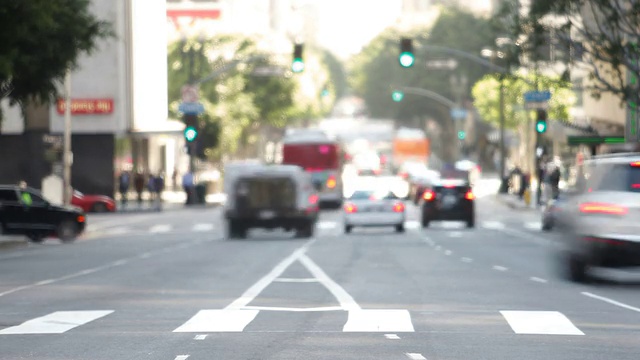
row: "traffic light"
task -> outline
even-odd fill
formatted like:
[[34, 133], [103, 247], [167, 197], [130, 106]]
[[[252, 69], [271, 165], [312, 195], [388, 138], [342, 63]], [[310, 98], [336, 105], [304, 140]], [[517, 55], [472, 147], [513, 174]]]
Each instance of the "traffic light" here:
[[197, 115], [191, 114], [184, 114], [184, 121], [186, 126], [184, 130], [184, 136], [186, 141], [190, 143], [196, 141], [198, 134], [198, 126], [197, 121], [198, 123]]
[[538, 110], [537, 112], [536, 127], [535, 126], [536, 132], [541, 134], [546, 132], [547, 128], [547, 112], [544, 110]]
[[401, 40], [400, 47], [399, 62], [402, 67], [406, 68], [413, 67], [415, 60], [415, 56], [413, 52], [413, 48], [412, 39], [408, 38], [402, 38]]
[[404, 97], [404, 93], [400, 91], [396, 90], [397, 91], [393, 91], [392, 96], [393, 101], [398, 102], [402, 101], [403, 97]]
[[466, 136], [466, 135], [465, 131], [458, 131], [458, 137], [460, 140], [464, 140]]
[[294, 47], [293, 61], [292, 62], [291, 68], [294, 73], [299, 73], [303, 71], [305, 67], [305, 65], [303, 59], [303, 44], [295, 44]]

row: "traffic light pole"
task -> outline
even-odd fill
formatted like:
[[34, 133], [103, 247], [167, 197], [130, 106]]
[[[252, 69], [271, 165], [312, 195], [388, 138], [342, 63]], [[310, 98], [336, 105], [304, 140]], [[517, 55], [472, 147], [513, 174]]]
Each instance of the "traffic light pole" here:
[[506, 124], [505, 115], [504, 92], [504, 77], [501, 73], [500, 78], [499, 95], [500, 127], [499, 132], [500, 130], [499, 148], [500, 146], [500, 160], [499, 164], [500, 172], [500, 181], [502, 181], [506, 175], [506, 171], [505, 136], [505, 128]]

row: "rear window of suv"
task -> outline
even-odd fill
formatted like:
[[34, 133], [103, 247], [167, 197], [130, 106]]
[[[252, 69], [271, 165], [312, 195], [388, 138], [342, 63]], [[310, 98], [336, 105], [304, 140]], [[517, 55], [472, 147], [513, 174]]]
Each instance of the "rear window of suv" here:
[[589, 188], [600, 191], [613, 191], [636, 192], [640, 193], [640, 167], [632, 166], [629, 164], [611, 164], [613, 165], [603, 166], [599, 169], [600, 174], [593, 179], [594, 181], [590, 184]]

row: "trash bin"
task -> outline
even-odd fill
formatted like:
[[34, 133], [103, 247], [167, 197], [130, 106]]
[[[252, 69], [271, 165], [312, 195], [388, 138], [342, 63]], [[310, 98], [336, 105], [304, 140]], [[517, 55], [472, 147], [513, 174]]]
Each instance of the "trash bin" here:
[[206, 203], [206, 199], [207, 187], [205, 183], [200, 183], [195, 186], [195, 203], [198, 204], [204, 204]]

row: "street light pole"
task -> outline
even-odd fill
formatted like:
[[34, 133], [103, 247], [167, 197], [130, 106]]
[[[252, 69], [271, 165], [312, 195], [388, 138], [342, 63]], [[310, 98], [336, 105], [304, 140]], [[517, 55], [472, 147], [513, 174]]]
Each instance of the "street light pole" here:
[[64, 87], [65, 85], [65, 107], [64, 130], [63, 169], [63, 202], [66, 206], [70, 204], [72, 195], [71, 184], [71, 169], [72, 163], [71, 140], [71, 69], [69, 68], [66, 73]]

